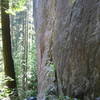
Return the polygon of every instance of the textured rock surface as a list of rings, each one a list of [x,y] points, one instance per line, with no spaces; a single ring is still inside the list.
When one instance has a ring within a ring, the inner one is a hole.
[[[95,96],[100,96],[100,60],[99,62],[100,56],[100,5],[100,1],[98,0],[76,0],[73,4],[67,0],[34,0],[34,9],[35,27],[37,34],[37,43],[38,65],[38,92],[39,90],[38,96],[38,100],[45,100],[46,91],[50,85],[51,83],[52,85],[54,80],[50,77],[48,77],[48,73],[50,73],[48,61],[54,62],[55,63],[56,67],[57,77],[57,81],[58,95],[72,96],[78,98],[82,100],[95,100]],[[53,55],[52,53],[53,50]],[[54,57],[54,61],[53,60]]]

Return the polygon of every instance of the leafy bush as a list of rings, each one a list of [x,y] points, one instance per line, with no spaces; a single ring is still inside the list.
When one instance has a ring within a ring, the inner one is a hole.
[[[6,85],[7,80],[8,81],[12,81],[14,80],[9,77],[6,77],[5,79],[4,74],[3,72],[0,72],[0,100],[3,100],[1,99],[8,97],[11,93],[12,95],[13,91],[9,89]]]

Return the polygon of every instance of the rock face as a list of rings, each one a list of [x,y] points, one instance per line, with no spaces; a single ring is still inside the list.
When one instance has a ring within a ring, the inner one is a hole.
[[[99,62],[100,56],[100,45],[99,47],[100,41],[100,1],[98,0],[74,0],[74,3],[70,2],[73,0],[34,0],[34,13],[35,27],[37,35],[37,44],[38,66],[38,100],[45,100],[46,96],[46,92],[50,86],[50,85],[54,86],[54,82],[56,81],[57,85],[56,84],[58,91],[58,95],[69,96],[70,96],[81,99],[82,100],[95,100],[95,96],[96,97],[100,96],[100,60]],[[51,63],[55,64],[57,76],[55,79],[53,72],[52,74],[50,70],[50,65]],[[52,76],[53,73],[53,79],[50,75]]]

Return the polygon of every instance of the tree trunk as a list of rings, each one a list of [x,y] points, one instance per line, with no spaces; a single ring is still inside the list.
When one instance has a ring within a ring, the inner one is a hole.
[[[46,68],[48,68],[48,66],[46,66],[49,52],[47,51],[51,50],[54,52],[50,54],[53,59],[53,63],[55,63],[57,75],[57,79],[59,96],[68,96],[75,97],[82,100],[95,100],[95,97],[100,96],[100,70],[100,64],[98,59],[100,58],[100,50],[99,46],[100,40],[99,36],[100,28],[100,13],[99,15],[100,7],[100,2],[97,0],[77,0],[73,2],[69,2],[73,0],[38,0],[34,1],[34,11],[35,27],[37,35],[37,39],[38,67],[38,91],[39,91],[38,95],[43,95],[37,100],[42,100],[42,98],[45,94],[45,90],[47,89],[48,83],[44,83],[47,79]],[[50,40],[52,41],[47,41]]]
[[[22,77],[22,82],[23,94],[23,98],[25,96],[27,88],[27,67],[28,69],[27,65],[28,51],[28,38],[27,25],[27,11],[24,11],[23,13],[24,17],[23,22],[23,35],[22,48],[23,46],[22,53],[22,74],[23,72]]]
[[[9,8],[9,4],[8,0],[1,0],[1,16],[2,30],[2,35],[3,47],[3,51],[4,63],[4,67],[5,75],[8,77],[12,78],[14,81],[8,81],[7,84],[8,88],[12,90],[15,89],[17,89],[16,82],[15,73],[13,60],[12,55],[11,44],[10,29],[10,22],[9,15],[5,13],[5,8],[8,9]]]
[[[58,8],[56,16],[57,18],[56,30],[56,34],[54,38],[55,42],[54,41],[53,51],[55,62],[56,63],[59,88],[60,95],[66,95],[78,98],[82,100],[95,100],[96,95],[97,96],[100,96],[100,64],[98,60],[100,57],[100,50],[99,46],[100,40],[100,33],[99,35],[100,29],[100,12],[99,14],[100,8],[100,2],[96,0],[76,0],[71,9],[68,15],[63,18],[62,16],[67,13],[65,8],[62,4],[62,3],[58,4]],[[64,10],[65,13],[61,13],[63,12],[60,10]],[[64,7],[62,8],[61,9],[61,5]],[[66,18],[66,20],[63,19]],[[57,0],[59,1],[61,0]],[[59,16],[60,14],[60,18]]]
[[[52,36],[54,24],[55,16],[54,17],[55,11],[54,13],[55,9],[55,0],[34,0],[34,15],[35,23],[36,35],[37,41],[36,39],[37,47],[38,63],[38,100],[45,100],[47,91],[51,88],[49,87],[54,87],[53,81],[56,79],[52,79],[54,78],[54,71],[53,73],[51,71],[50,63],[52,63],[52,56],[51,52],[52,46]],[[49,76],[52,74],[50,73],[52,73],[53,74],[53,78]]]

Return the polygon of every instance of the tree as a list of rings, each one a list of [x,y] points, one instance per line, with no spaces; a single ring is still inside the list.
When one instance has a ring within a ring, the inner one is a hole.
[[[38,71],[39,75],[38,76],[39,90],[39,94],[42,94],[38,100],[41,100],[45,94],[45,90],[47,85],[47,83],[45,83],[47,74],[44,75],[45,72],[47,67],[45,62],[44,57],[48,58],[49,57],[44,55],[48,55],[48,52],[46,53],[51,42],[50,41],[48,42],[48,38],[53,40],[52,45],[49,49],[49,51],[52,46],[52,55],[53,61],[56,67],[57,76],[57,80],[59,96],[61,95],[64,96],[68,96],[75,97],[82,100],[95,100],[96,97],[100,95],[100,85],[99,87],[100,81],[100,64],[98,59],[100,58],[100,47],[99,49],[100,37],[99,33],[100,31],[100,15],[99,13],[100,7],[99,1],[95,0],[77,0],[71,3],[70,0],[57,0],[57,3],[55,0],[47,1],[43,0],[39,1],[39,0],[38,1],[34,3],[34,10],[35,26],[37,34],[37,46],[39,62],[38,63]],[[45,44],[48,43],[48,45]],[[44,79],[44,81],[41,80]]]
[[[51,66],[53,65],[52,54],[52,35],[54,24],[55,18],[54,14],[55,16],[55,3],[57,3],[53,0],[47,1],[43,0],[39,1],[41,0],[36,1],[34,0],[34,7],[33,5],[34,9],[34,21],[36,33],[36,41],[37,49],[38,69],[37,73],[38,77],[38,100],[45,100],[46,96],[48,96],[50,91],[49,90],[52,90],[52,88],[55,88],[53,81],[55,81],[54,73],[55,73]],[[49,92],[47,93],[46,93],[47,91]]]
[[[36,55],[35,51],[36,53],[35,38],[35,34],[33,24],[33,6],[32,2],[34,2],[31,0],[26,3],[26,5],[27,9],[21,12],[17,13],[16,12],[16,16],[12,16],[10,17],[11,21],[11,35],[13,46],[12,44],[13,50],[12,52],[14,61],[17,82],[18,92],[21,100],[28,97],[37,95],[37,85],[36,68],[37,64],[36,63]]]
[[[28,52],[28,33],[27,20],[27,11],[24,11],[23,14],[24,15],[23,20],[23,31],[22,36],[23,34],[22,38],[23,36],[22,45],[23,48],[22,53],[22,74],[23,72],[22,77],[22,84],[23,92],[25,92],[23,95],[25,96],[26,91],[25,93],[26,89],[27,89],[27,68],[28,64],[27,66]]]
[[[1,16],[2,30],[2,36],[3,46],[3,50],[4,64],[4,70],[6,77],[9,77],[13,79],[13,81],[10,80],[10,82],[8,79],[7,84],[7,85],[10,90],[17,90],[16,81],[15,72],[14,68],[14,64],[12,56],[11,44],[10,29],[10,22],[9,15],[5,12],[6,11],[4,10],[9,8],[9,1],[7,0],[1,0]],[[17,96],[17,93],[16,94]]]
[[[96,94],[100,94],[99,86],[96,84],[99,84],[99,80],[100,76],[98,59],[99,55],[99,45],[98,47],[99,39],[99,33],[98,35],[99,28],[98,24],[100,20],[98,19],[99,17],[98,13],[99,5],[97,1],[95,0],[83,0],[85,2],[82,2],[82,0],[77,0],[76,1],[73,6],[69,16],[67,16],[67,18],[65,26],[64,25],[66,31],[65,32],[60,29],[60,25],[62,24],[59,24],[61,18],[58,17],[57,21],[58,25],[57,29],[57,33],[55,37],[55,41],[56,39],[57,41],[62,31],[62,36],[60,40],[54,45],[54,54],[55,60],[57,67],[58,76],[59,84],[61,85],[60,89],[64,95],[68,95],[71,96],[76,97],[82,100],[94,100],[96,96],[100,96]],[[61,11],[61,15],[63,15],[62,13]],[[62,39],[63,41],[63,42],[61,41]]]

